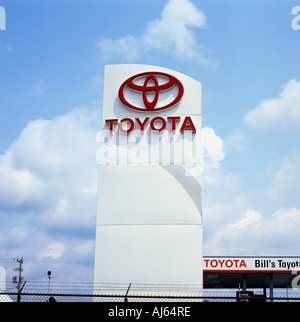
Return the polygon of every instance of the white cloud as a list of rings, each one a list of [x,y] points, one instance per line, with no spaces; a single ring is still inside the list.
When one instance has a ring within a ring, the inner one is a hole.
[[[130,62],[132,62],[139,58],[147,52],[153,50],[158,50],[163,53],[168,55],[172,55],[178,58],[191,60],[201,64],[207,64],[208,62],[197,42],[196,35],[191,28],[200,28],[206,25],[206,18],[204,13],[199,9],[189,0],[169,0],[161,13],[161,17],[147,23],[146,29],[140,38],[129,35],[114,40],[109,38],[99,40],[97,45],[101,50],[101,59],[108,59],[117,55]]]
[[[291,249],[298,249],[296,245],[299,245],[300,237],[299,230],[300,232],[300,209],[295,207],[290,208],[283,208],[276,211],[273,215],[271,219],[266,219],[268,226],[266,224],[266,229],[272,239],[268,241],[270,242],[274,241],[278,243],[278,244],[282,244],[282,248],[286,247],[286,246],[291,244]]]
[[[219,230],[212,239],[207,242],[207,249],[213,254],[244,255],[276,255],[287,254],[287,250],[292,255],[298,254],[298,247],[300,240],[299,230],[300,228],[300,209],[293,207],[294,208],[279,209],[273,213],[270,218],[265,218],[258,211],[252,210],[247,210],[244,216],[232,223],[227,224],[224,228]]]
[[[260,213],[256,211],[252,210],[248,210],[243,218],[233,223],[228,225],[227,228],[229,230],[240,230],[250,227],[248,226],[253,224],[255,225],[260,223],[262,219],[262,217]]]
[[[11,52],[12,52],[13,48],[12,50],[12,44],[3,44],[2,40],[1,42],[0,40],[0,54],[3,53],[7,54]]]
[[[40,273],[34,267],[33,262],[43,260],[61,261],[67,258],[70,265],[75,262],[80,266],[81,258],[84,263],[93,259],[91,241],[94,237],[96,216],[97,171],[96,152],[97,148],[96,137],[100,125],[98,112],[86,107],[74,109],[68,113],[50,120],[37,120],[29,122],[16,140],[11,145],[4,155],[0,155],[0,215],[2,223],[0,235],[0,256],[23,256],[27,266],[27,275],[35,279]],[[63,270],[55,272],[63,277]],[[38,275],[32,276],[33,272]]]
[[[57,242],[51,242],[44,248],[40,254],[41,258],[48,258],[57,259],[61,257],[62,257],[66,250],[66,248],[63,243]]]
[[[247,112],[244,117],[244,122],[251,128],[258,130],[265,130],[274,132],[283,131],[298,130],[300,126],[300,83],[296,79],[292,79],[283,86],[283,89],[278,98],[265,99],[256,107],[254,109]]]
[[[274,161],[269,164],[267,168],[267,173],[270,180],[270,184],[266,192],[267,197],[270,199],[270,202],[275,203],[286,201],[292,202],[297,202],[300,191],[300,156],[298,152],[294,152],[282,157],[278,158]]]
[[[300,183],[300,157],[298,153],[293,153],[293,154],[285,156],[281,161],[279,166],[275,171],[273,175],[272,186],[275,186],[278,190],[279,188],[284,189],[289,189],[290,187],[295,188],[295,187],[299,187]]]
[[[229,224],[236,221],[240,214],[244,212],[248,205],[246,195],[242,189],[241,181],[238,175],[230,173],[224,173],[223,168],[217,168],[207,172],[206,168],[204,171],[202,189],[202,201],[203,217],[205,249],[206,255],[215,253],[210,252],[210,248],[205,246],[213,239],[214,239],[217,233]]]
[[[216,168],[220,166],[220,161],[224,160],[225,154],[223,148],[223,141],[220,137],[216,135],[214,129],[208,127],[204,127],[203,130],[203,138],[205,162],[205,168]]]
[[[33,85],[30,91],[30,94],[33,96],[41,96],[45,95],[48,91],[48,87],[45,83],[44,79],[41,79]]]
[[[261,178],[258,177],[259,173],[253,178],[254,192],[250,186],[245,194],[239,175],[226,172],[222,166],[222,161],[225,156],[224,149],[233,149],[240,150],[244,145],[244,132],[236,132],[242,136],[241,140],[233,140],[229,137],[224,141],[210,128],[204,128],[203,132],[205,152],[205,163],[202,188],[203,202],[204,246],[205,255],[251,255],[255,254],[264,255],[292,255],[298,253],[297,245],[300,241],[299,231],[300,227],[300,213],[298,196],[300,192],[300,157],[297,150],[277,159],[269,164],[265,173],[260,173]],[[256,206],[263,208],[263,213],[251,208]],[[292,207],[289,205],[297,205]]]
[[[97,42],[97,46],[101,49],[101,60],[108,60],[116,56],[121,56],[125,60],[129,62],[134,62],[138,58],[139,58],[143,49],[141,47],[142,45],[140,40],[130,35],[122,37],[115,40],[109,39],[111,38],[102,39]]]
[[[16,169],[25,169],[36,176],[44,180],[47,179],[47,186],[57,179],[70,183],[81,181],[89,175],[90,168],[82,167],[83,164],[92,164],[94,160],[93,150],[96,146],[94,137],[99,117],[95,111],[87,108],[76,108],[64,115],[57,117],[52,120],[43,120],[41,119],[29,122],[15,142],[13,142],[7,153],[10,157],[10,164]]]
[[[238,175],[231,173],[225,173],[221,163],[225,157],[224,147],[224,143],[221,137],[217,136],[213,128],[204,127],[203,130],[204,154],[204,171],[202,180],[203,224],[205,225],[204,234],[204,240],[206,245],[209,245],[210,241],[215,238],[216,233],[223,227],[237,218],[241,212],[245,210],[247,205],[246,202],[245,193],[242,191],[240,179]],[[212,253],[206,253],[210,248],[205,246],[205,250],[206,254],[214,254]]]
[[[147,46],[169,53],[174,53],[177,57],[182,58],[189,59],[203,63],[207,62],[200,50],[199,46],[197,44],[196,38],[191,28],[199,28],[205,26],[206,22],[205,14],[192,3],[188,0],[170,0],[164,8],[161,14],[161,18],[150,22],[147,24],[147,28],[143,38]]]
[[[234,129],[228,137],[227,136],[224,142],[224,148],[225,150],[242,151],[246,150],[247,147],[246,142],[246,132],[242,130],[238,129]]]
[[[0,208],[9,209],[14,209],[19,207],[20,205],[25,206],[37,201],[41,198],[41,194],[43,186],[43,184],[39,177],[36,176],[27,169],[17,169],[12,166],[11,161],[11,153],[7,151],[6,155],[0,156],[0,175],[1,179],[0,184]]]

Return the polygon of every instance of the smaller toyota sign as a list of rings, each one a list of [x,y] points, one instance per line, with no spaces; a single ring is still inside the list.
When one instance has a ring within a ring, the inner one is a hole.
[[[203,271],[242,271],[257,272],[262,271],[285,272],[289,272],[297,270],[300,270],[300,257],[244,257],[204,257],[203,262]]]

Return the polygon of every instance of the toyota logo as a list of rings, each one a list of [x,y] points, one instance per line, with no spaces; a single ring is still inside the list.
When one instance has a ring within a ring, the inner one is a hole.
[[[180,101],[184,92],[184,88],[181,82],[175,77],[169,74],[161,72],[146,72],[144,73],[137,74],[129,78],[120,86],[119,93],[119,97],[122,103],[131,109],[142,112],[155,112],[167,109],[173,106]],[[142,101],[140,105],[144,104],[144,107],[136,106],[136,100],[132,99],[133,93],[139,93]],[[164,96],[162,100],[160,100],[160,96]]]

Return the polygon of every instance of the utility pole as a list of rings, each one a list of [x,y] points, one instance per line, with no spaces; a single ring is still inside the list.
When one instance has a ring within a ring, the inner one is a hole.
[[[20,302],[21,300],[21,291],[23,288],[23,286],[21,290],[22,276],[22,272],[23,256],[20,260],[18,259],[15,260],[19,263],[19,273],[18,288],[18,293],[17,302]]]

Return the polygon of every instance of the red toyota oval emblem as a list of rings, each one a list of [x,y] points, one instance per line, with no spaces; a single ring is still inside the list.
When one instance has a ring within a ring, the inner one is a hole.
[[[143,73],[137,74],[129,78],[120,86],[119,93],[119,97],[122,103],[131,109],[143,112],[155,112],[164,110],[169,108],[173,106],[180,101],[184,93],[184,88],[181,82],[175,77],[169,74],[161,72],[147,72]],[[138,106],[131,102],[126,98],[124,93],[127,89],[131,91],[140,93],[141,94],[144,107]],[[158,104],[161,93],[172,89],[177,85],[177,92],[174,99],[169,100],[166,104],[157,106]],[[149,99],[148,95],[151,95],[152,99],[153,100]]]

